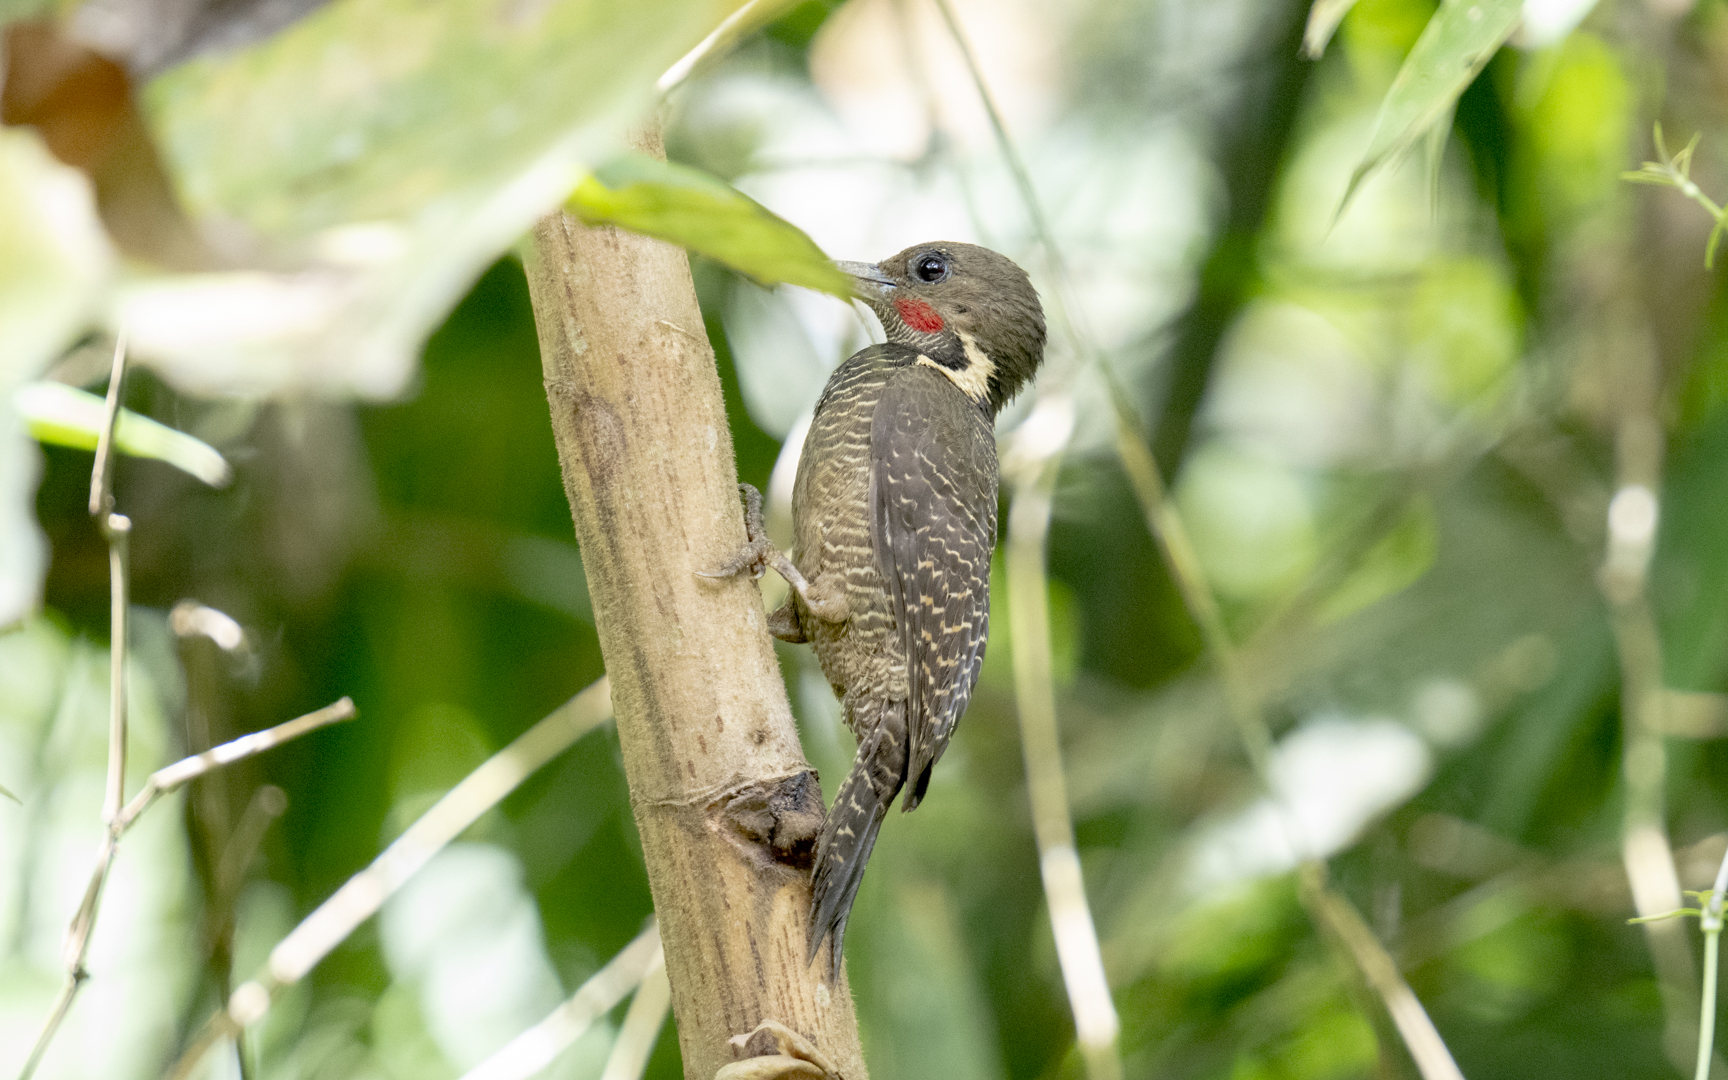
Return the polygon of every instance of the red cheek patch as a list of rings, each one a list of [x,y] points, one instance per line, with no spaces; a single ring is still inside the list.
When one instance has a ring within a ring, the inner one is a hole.
[[[928,302],[911,298],[902,297],[895,300],[894,305],[901,319],[910,329],[922,333],[939,333],[944,327],[944,321]]]

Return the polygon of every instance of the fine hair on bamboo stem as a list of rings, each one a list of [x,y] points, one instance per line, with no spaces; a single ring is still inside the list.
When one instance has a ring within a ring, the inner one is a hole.
[[[309,971],[379,909],[386,900],[447,845],[541,767],[612,716],[610,684],[604,676],[523,733],[466,776],[416,820],[367,867],[352,877],[272,948],[264,968],[230,994],[226,1002],[206,1022],[168,1074],[177,1079],[188,1075],[217,1042],[235,1035],[264,1016],[277,992],[300,981]]]

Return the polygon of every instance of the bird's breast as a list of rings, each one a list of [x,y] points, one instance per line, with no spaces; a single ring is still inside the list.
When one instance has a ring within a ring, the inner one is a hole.
[[[870,514],[872,425],[884,388],[907,359],[877,347],[858,353],[836,370],[821,398],[802,450],[793,499],[795,542],[793,558],[800,571],[812,582],[836,574],[844,584],[850,613],[843,624],[826,623],[800,610],[802,619],[827,678],[842,694],[904,694],[905,664],[873,544]]]

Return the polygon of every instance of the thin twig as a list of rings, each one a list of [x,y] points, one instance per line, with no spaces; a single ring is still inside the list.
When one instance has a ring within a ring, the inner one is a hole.
[[[102,818],[112,837],[124,798],[127,728],[126,678],[129,611],[129,518],[113,512],[112,477],[113,440],[126,364],[126,344],[123,332],[116,341],[103,419],[91,475],[89,510],[108,546],[110,574],[110,647],[109,740]],[[68,975],[49,1017],[20,1073],[20,1080],[29,1080],[68,1012],[87,975],[85,965],[89,935],[86,908],[91,922],[112,855],[112,845],[105,840],[87,893],[62,954]]]
[[[108,387],[106,393],[102,425],[99,431],[92,474],[89,507],[90,516],[100,519],[112,507],[112,467],[114,434],[120,409],[120,399],[127,358],[125,333],[123,329],[117,337]]]
[[[1187,609],[1201,631],[1208,651],[1217,667],[1231,717],[1253,769],[1270,790],[1270,758],[1272,742],[1258,699],[1226,626],[1221,611],[1181,517],[1168,499],[1157,463],[1119,383],[1110,376],[1109,389],[1117,423],[1117,449],[1123,468]]]
[[[218,854],[213,874],[216,895],[225,907],[231,909],[241,890],[247,871],[256,855],[271,824],[282,816],[288,805],[286,793],[274,784],[265,784],[254,792],[229,836],[225,846]]]
[[[181,760],[152,774],[143,791],[127,807],[123,815],[133,817],[144,808],[140,804],[217,768],[266,751],[329,724],[353,718],[358,714],[350,698],[345,697],[325,708],[265,730],[242,736],[204,752]]]
[[[974,54],[947,0],[932,0],[943,19],[957,48],[961,54],[992,127],[999,151],[1005,158],[1022,200],[1023,205],[1058,286],[1052,296],[1054,313],[1067,332],[1067,336],[1080,350],[1083,357],[1090,359],[1096,356],[1088,337],[1078,332],[1066,299],[1071,287],[1066,265],[1038,198],[1028,170],[1007,130],[993,96],[989,92]]]
[[[1068,443],[1074,423],[1073,402],[1063,394],[1045,394],[1017,435],[1009,457],[1014,489],[1005,553],[1016,700],[1034,831],[1059,963],[1075,1020],[1077,1040],[1092,1080],[1113,1080],[1123,1075],[1116,1045],[1120,1024],[1111,996],[1093,919],[1086,898],[1063,771],[1053,677],[1045,561],[1049,525],[1062,448]]]
[[[656,923],[645,930],[544,1019],[516,1037],[463,1076],[460,1080],[525,1080],[547,1067],[630,992],[642,985],[650,970],[658,964],[663,973],[665,960]]]
[[[84,896],[70,924],[63,954],[68,976],[54,1008],[19,1076],[19,1080],[30,1080],[65,1017],[80,987],[88,978],[85,962],[107,877],[123,834],[155,800],[214,768],[269,749],[329,724],[353,718],[357,713],[351,700],[345,697],[332,705],[269,729],[249,735],[154,771],[134,799],[109,819]]]
[[[1309,857],[1298,870],[1299,893],[1310,914],[1342,943],[1367,983],[1380,998],[1424,1080],[1465,1080],[1461,1071],[1421,1003],[1400,972],[1395,961],[1375,935],[1357,909],[1345,897],[1327,884],[1325,862]]]
[[[111,588],[110,692],[108,770],[102,814],[105,823],[111,822],[123,803],[127,749],[127,710],[126,677],[129,628],[129,540],[132,522],[125,515],[109,512],[102,515],[99,524],[108,546]]]
[[[677,61],[660,76],[656,83],[656,91],[664,96],[689,79],[693,73],[710,60],[729,53],[733,45],[780,13],[786,5],[758,0],[748,0],[729,15],[688,53]]]
[[[465,777],[381,853],[369,866],[352,877],[273,948],[264,968],[232,992],[224,1006],[212,1015],[168,1075],[176,1080],[187,1076],[216,1042],[234,1036],[264,1016],[277,992],[298,982],[433,857],[533,773],[613,715],[609,682],[604,676],[529,729]]]
[[[1725,852],[1710,893],[1701,907],[1700,926],[1705,936],[1704,970],[1701,997],[1698,1050],[1695,1069],[1695,1080],[1709,1080],[1715,1027],[1720,937],[1724,923],[1725,894],[1728,890],[1728,851]]]
[[[287,796],[281,788],[267,783],[254,793],[226,841],[214,855],[214,866],[210,873],[211,887],[207,919],[206,958],[212,970],[219,995],[226,997],[232,990],[233,942],[236,920],[235,909],[247,872],[270,826],[287,809]],[[234,1049],[240,1080],[255,1080],[255,1069],[243,1038],[236,1038]]]
[[[131,522],[127,517],[113,512],[114,500],[112,492],[114,438],[126,366],[126,340],[123,332],[117,339],[91,478],[89,509],[108,545],[111,583],[110,704],[110,732],[107,779],[103,809],[103,822],[112,822],[124,799],[127,714],[125,670],[128,638],[129,588],[129,537]]]
[[[985,85],[978,66],[947,0],[934,0],[964,58],[1055,280],[1053,314],[1066,330],[1081,358],[1095,363],[1106,380],[1118,430],[1118,450],[1157,541],[1191,613],[1200,626],[1215,664],[1246,752],[1261,781],[1276,796],[1269,774],[1271,739],[1257,696],[1246,674],[1179,515],[1167,500],[1150,446],[1138,433],[1138,420],[1108,360],[1080,330],[1066,298],[1071,286],[1069,275],[1026,168]],[[1346,899],[1325,885],[1324,864],[1310,858],[1302,868],[1315,885],[1307,892],[1310,917],[1351,945],[1350,954],[1366,980],[1380,993],[1425,1080],[1462,1080],[1462,1075],[1422,1006],[1398,972],[1396,964]],[[1339,921],[1344,910],[1354,915],[1362,933]],[[1288,815],[1280,815],[1290,832],[1296,827]]]

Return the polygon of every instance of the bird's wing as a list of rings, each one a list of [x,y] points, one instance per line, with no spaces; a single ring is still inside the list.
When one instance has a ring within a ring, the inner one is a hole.
[[[990,558],[995,543],[998,470],[992,426],[986,412],[931,365],[911,364],[889,381],[875,410],[872,431],[872,539],[878,565],[906,651],[908,692],[907,723],[910,751],[904,809],[911,810],[923,796],[931,767],[940,756],[967,704],[982,664],[988,627]]]

